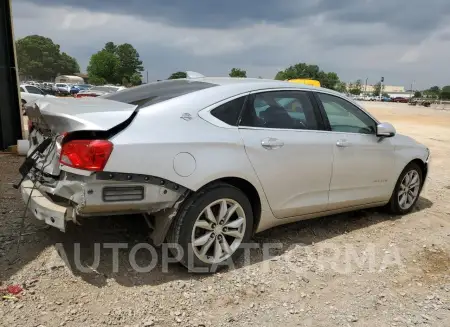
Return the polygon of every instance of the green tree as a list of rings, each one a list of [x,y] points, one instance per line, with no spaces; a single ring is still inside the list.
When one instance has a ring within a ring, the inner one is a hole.
[[[106,50],[102,50],[91,56],[89,64],[87,68],[89,79],[91,83],[96,84],[102,80],[104,85],[104,83],[109,83],[116,84],[118,80],[122,83],[122,81],[118,75],[120,64],[119,58],[115,54],[110,52]],[[97,83],[93,82],[96,81]]]
[[[246,71],[239,68],[232,68],[230,73],[229,74],[230,77],[237,77],[246,78]]]
[[[33,79],[42,80],[51,80],[60,74],[65,74],[70,75],[80,72],[80,68],[75,58],[71,57],[66,53],[60,51],[60,46],[56,44],[49,38],[37,35],[31,35],[16,41],[16,51],[20,75],[30,77]]]
[[[436,99],[440,97],[441,93],[441,89],[438,86],[434,86],[430,88],[424,91],[423,90],[423,95],[429,98],[434,98]]]
[[[93,77],[89,77],[89,83],[93,85],[103,85],[107,83],[106,79],[102,78],[103,77],[91,76]]]
[[[274,79],[277,80],[283,80],[283,81],[287,79],[284,71],[279,71],[276,75]]]
[[[119,59],[119,68],[118,73],[121,78],[127,78],[128,81],[130,81],[132,76],[136,74],[141,76],[140,72],[144,71],[142,60],[141,62],[139,54],[137,51],[131,44],[126,43],[117,46],[115,52]]]
[[[349,90],[349,93],[355,95],[359,95],[361,94],[361,90],[357,88],[353,88]]]
[[[140,79],[143,66],[138,52],[132,45],[128,43],[117,45],[112,42],[107,42],[102,50],[91,56],[90,62],[88,68],[89,79],[95,78],[93,79],[101,78],[105,79],[107,83],[116,84],[122,83],[124,85],[129,84],[134,74],[138,74]],[[101,65],[107,65],[104,67]]]
[[[347,91],[347,86],[345,82],[341,82],[337,83],[335,90],[341,93],[346,93]]]
[[[382,89],[381,84],[381,82],[378,82],[378,83],[374,85],[373,95],[375,96],[379,96],[380,95],[381,87]],[[383,88],[384,90],[384,85]]]
[[[187,76],[186,72],[183,72],[179,71],[177,72],[176,72],[170,75],[168,79],[177,79],[186,78]]]
[[[321,71],[319,74],[319,78],[318,79],[320,82],[322,87],[334,90],[339,82],[340,82],[338,75],[334,72],[325,73]]]
[[[441,93],[440,95],[442,100],[450,100],[450,85],[449,85],[442,87]]]
[[[105,50],[114,54],[116,53],[117,47],[113,42],[107,42],[105,45],[104,50]]]
[[[429,89],[431,92],[437,93],[440,93],[440,89],[439,86],[434,86]]]
[[[277,80],[300,79],[302,78],[307,79],[311,79],[318,80],[321,84],[321,86],[326,88],[335,89],[340,81],[338,75],[332,71],[327,73],[319,69],[319,66],[315,65],[311,65],[304,63],[299,63],[289,67],[283,71],[279,71],[274,78]]]
[[[423,97],[422,96],[422,93],[420,91],[416,91],[414,94],[414,97],[419,98]]]
[[[141,85],[142,83],[142,78],[140,74],[139,74],[136,73],[132,75],[130,79],[130,84],[134,86]]]
[[[362,91],[362,81],[363,80],[359,79],[354,83],[350,83],[349,86],[349,93],[355,95],[360,95]]]

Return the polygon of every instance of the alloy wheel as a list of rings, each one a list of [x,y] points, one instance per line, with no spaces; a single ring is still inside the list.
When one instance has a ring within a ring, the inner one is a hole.
[[[415,202],[419,194],[421,183],[420,177],[419,173],[415,170],[411,170],[405,174],[400,184],[398,192],[398,202],[401,209],[406,210],[410,208]]]
[[[227,259],[236,251],[242,242],[246,229],[246,218],[244,210],[240,204],[236,201],[231,199],[220,199],[213,202],[206,207],[196,219],[192,233],[191,242],[195,255],[202,261],[209,264],[218,263]]]

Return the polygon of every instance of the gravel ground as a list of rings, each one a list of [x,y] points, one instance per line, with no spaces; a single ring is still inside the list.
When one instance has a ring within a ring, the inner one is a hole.
[[[26,288],[19,299],[0,301],[0,326],[264,326],[450,326],[450,200],[450,113],[398,104],[369,104],[369,110],[382,120],[393,122],[399,132],[413,136],[432,150],[432,166],[427,183],[415,211],[407,216],[393,217],[377,210],[363,211],[301,222],[275,228],[257,235],[253,240],[258,243],[282,243],[282,248],[271,252],[273,257],[264,261],[261,251],[251,251],[250,263],[212,275],[192,275],[176,264],[170,264],[164,274],[160,263],[151,273],[140,273],[132,270],[128,259],[130,250],[119,250],[118,261],[114,263],[111,249],[102,249],[98,266],[94,261],[95,243],[126,243],[130,246],[147,241],[144,220],[133,217],[88,220],[81,226],[73,226],[64,234],[31,218],[26,219],[19,259],[15,260],[16,240],[24,207],[19,195],[11,186],[18,179],[17,170],[23,158],[0,154],[0,287],[19,283]],[[139,251],[136,256],[137,263],[143,266],[151,260],[147,251]],[[87,268],[82,271],[75,269],[78,260]],[[76,243],[80,248],[79,256],[73,254]]]

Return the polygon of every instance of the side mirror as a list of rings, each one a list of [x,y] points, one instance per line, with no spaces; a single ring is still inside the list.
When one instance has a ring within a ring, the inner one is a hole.
[[[377,125],[376,135],[379,137],[393,137],[396,133],[396,131],[393,125],[385,122],[386,123],[381,123]]]

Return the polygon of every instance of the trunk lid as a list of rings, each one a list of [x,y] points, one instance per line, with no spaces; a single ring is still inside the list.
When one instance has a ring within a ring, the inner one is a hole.
[[[101,98],[82,98],[78,99],[72,98],[41,98],[36,101],[32,107],[28,106],[27,111],[28,116],[36,127],[45,129],[54,134],[69,133],[75,131],[106,131],[114,127],[128,119],[133,113],[137,106]]]
[[[59,176],[60,172],[59,160],[62,136],[63,133],[82,132],[93,132],[106,139],[111,137],[127,126],[126,122],[132,120],[137,106],[110,100],[98,98],[83,98],[79,99],[71,98],[42,98],[27,106],[26,110],[28,118],[34,125],[29,137],[30,143],[29,156],[46,138],[52,138],[53,140],[49,146],[43,151],[34,155],[36,160],[34,167],[40,171],[53,177]],[[124,125],[118,129],[119,125]]]

